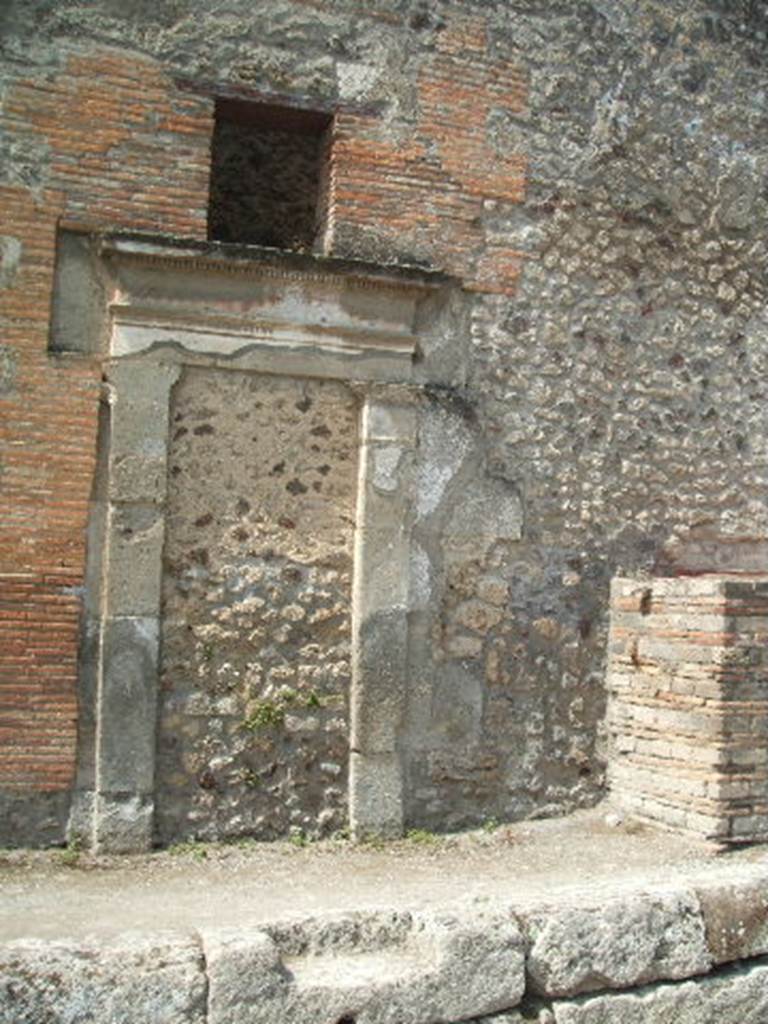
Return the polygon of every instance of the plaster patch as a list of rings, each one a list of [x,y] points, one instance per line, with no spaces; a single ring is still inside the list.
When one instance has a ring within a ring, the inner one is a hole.
[[[4,344],[0,344],[0,394],[6,394],[14,390],[16,382],[18,357],[14,348]]]
[[[429,606],[432,595],[431,566],[429,557],[422,547],[412,541],[411,553],[410,576],[411,597],[410,604],[415,607],[425,608]]]
[[[390,493],[396,491],[398,487],[398,470],[402,454],[402,449],[393,445],[381,448],[375,448],[373,455],[373,485],[377,490]]]
[[[2,235],[0,239],[0,288],[7,288],[11,286],[17,274],[22,252],[22,243],[17,237]]]
[[[417,486],[417,509],[419,517],[423,518],[435,511],[440,504],[450,482],[458,471],[473,443],[463,422],[442,410],[436,411],[430,410],[424,420],[420,435],[420,468]]]
[[[379,72],[376,67],[359,63],[347,62],[338,62],[337,67],[337,73],[339,94],[342,99],[357,99],[367,96],[373,89],[379,80]]]

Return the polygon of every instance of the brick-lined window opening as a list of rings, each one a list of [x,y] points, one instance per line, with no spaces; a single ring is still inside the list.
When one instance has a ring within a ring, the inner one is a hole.
[[[332,116],[327,113],[221,97],[216,102],[212,153],[208,233],[211,240],[232,243],[255,244],[293,250],[311,250],[322,228],[324,165],[327,158],[327,138]]]

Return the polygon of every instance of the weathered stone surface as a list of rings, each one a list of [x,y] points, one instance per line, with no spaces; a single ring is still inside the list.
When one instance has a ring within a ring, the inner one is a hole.
[[[707,569],[741,544],[741,565],[754,565],[768,528],[765,494],[765,173],[768,145],[763,98],[766,61],[764,5],[746,0],[666,0],[473,4],[380,0],[375,3],[274,1],[267,26],[258,5],[232,0],[225,13],[198,3],[123,5],[99,0],[88,4],[3,4],[3,93],[11,116],[0,169],[18,225],[3,227],[24,243],[11,301],[20,402],[10,450],[25,454],[11,469],[9,495],[25,494],[21,509],[4,519],[7,545],[15,547],[21,521],[41,574],[58,559],[51,528],[77,553],[83,523],[70,510],[69,478],[92,441],[75,374],[58,378],[68,418],[84,423],[57,452],[44,514],[39,516],[38,479],[25,468],[44,434],[28,428],[24,408],[39,373],[40,405],[50,399],[48,371],[26,355],[44,348],[43,311],[50,291],[49,259],[56,218],[67,216],[179,234],[205,235],[212,101],[174,87],[178,75],[334,107],[340,96],[362,97],[375,113],[353,113],[338,135],[352,155],[327,242],[337,253],[453,265],[459,250],[467,282],[483,286],[505,259],[511,269],[498,294],[455,289],[450,318],[420,346],[412,370],[426,386],[439,379],[452,439],[470,440],[478,475],[464,473],[448,442],[431,450],[426,479],[448,484],[428,491],[446,502],[421,539],[437,614],[408,651],[418,696],[408,707],[409,819],[431,825],[561,811],[595,800],[603,781],[601,743],[607,581],[618,572],[647,574],[676,561],[696,531],[707,529],[706,549],[694,568]],[[526,505],[524,533],[445,573],[440,538],[451,510],[487,478],[502,482]],[[442,728],[457,688],[441,685],[444,660],[459,661],[483,700],[474,742],[454,751]],[[509,589],[502,620],[475,604],[484,578],[500,579]],[[126,80],[148,86],[135,92],[136,118],[125,118]],[[297,352],[291,373],[318,373],[316,358]],[[87,176],[75,164],[84,143],[94,146]],[[92,92],[104,100],[100,124],[94,125]],[[504,186],[526,177],[526,195]]]
[[[0,1020],[1,1024],[135,1024],[140,1021],[161,1024],[203,1024],[206,1020],[206,985],[200,948],[194,939],[183,934],[159,932],[153,935],[128,935],[112,940],[100,939],[80,942],[21,940],[0,946]]]
[[[222,930],[203,933],[209,976],[209,1024],[302,1024],[306,1021],[353,1019],[360,1024],[434,1024],[462,1020],[518,1003],[524,988],[522,938],[516,924],[505,914],[471,910],[458,913],[367,919],[362,914],[296,930],[272,929],[273,937],[263,931]]]
[[[399,753],[394,750],[387,752],[369,752],[363,753],[353,750],[350,755],[350,826],[353,836],[358,839],[374,836],[396,838],[402,835],[404,821],[403,810],[404,782]]]
[[[703,919],[697,899],[693,894],[684,891],[614,898],[598,908],[561,908],[530,914],[526,922],[530,945],[527,968],[533,991],[548,996],[561,996],[608,987],[622,988],[664,978],[682,978],[708,971],[712,961],[706,942]]]
[[[7,235],[0,235],[0,289],[7,288],[12,284],[17,273],[22,252],[22,243],[19,238]]]
[[[107,558],[109,566],[106,597],[111,616],[157,616],[160,604],[160,590],[164,533],[164,518],[155,505],[116,505],[112,510]]]
[[[157,680],[158,624],[155,618],[126,618],[109,619],[104,625],[103,639],[104,661],[100,711],[101,725],[97,747],[99,785],[104,792],[148,794],[152,792],[154,779],[154,738],[157,707]]]
[[[3,343],[0,347],[0,395],[12,393],[15,389],[18,370],[18,354],[16,349],[7,344]]]
[[[554,1024],[761,1024],[768,1019],[768,966],[765,962],[746,965],[708,977],[678,983],[650,986],[636,992],[603,994],[571,1002],[553,1004]]]
[[[83,820],[73,820],[72,827],[78,829],[79,838],[88,840],[92,837],[96,851],[111,854],[136,853],[151,850],[154,839],[154,798],[150,795],[133,792],[102,793],[97,791],[90,802],[86,798],[85,805],[78,810],[93,811],[92,833]]]
[[[768,876],[723,883],[702,885],[695,889],[701,907],[705,925],[707,942],[715,963],[720,963],[757,956],[768,953]]]
[[[27,792],[10,791],[0,795],[0,845],[9,847],[18,845],[31,847],[56,845],[64,841],[67,818],[71,797],[68,791],[36,792],[31,790]]]
[[[106,339],[106,293],[97,268],[96,247],[88,236],[78,233],[65,231],[58,234],[49,348],[56,352],[88,353],[101,351]]]
[[[762,1024],[768,1017],[768,966],[763,962],[753,962],[693,980],[642,987],[634,991],[584,996],[574,1000],[556,1000],[552,1003],[530,1002],[523,1008],[479,1018],[475,1024]]]

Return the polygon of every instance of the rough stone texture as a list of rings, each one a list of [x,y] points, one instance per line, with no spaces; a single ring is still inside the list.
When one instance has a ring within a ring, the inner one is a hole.
[[[640,817],[722,842],[751,842],[768,838],[768,752],[764,749],[768,728],[768,678],[766,674],[765,636],[768,619],[768,579],[764,576],[751,577],[705,576],[647,581],[613,580],[607,687],[609,691],[608,723],[611,737],[610,780],[614,798]]]
[[[685,977],[706,972],[713,961],[706,943],[704,923],[698,902],[693,894],[675,892],[669,894],[643,895],[609,901],[604,906],[582,909],[561,909],[531,915],[526,922],[530,945],[527,968],[533,991],[546,996],[572,995],[601,988],[624,988],[660,979]]]
[[[206,984],[200,947],[194,940],[184,935],[160,932],[155,935],[140,934],[107,941],[103,939],[83,942],[21,940],[0,946],[0,1023],[9,1024],[82,1024],[89,1021],[113,1024],[134,1024],[138,1021],[152,1021],[158,1024],[204,1024],[206,1020]]]
[[[765,876],[750,879],[708,884],[697,887],[696,892],[704,920],[708,947],[716,964],[768,954],[768,889]]]
[[[674,984],[659,984],[624,993],[608,993],[548,1004],[528,1002],[522,1008],[476,1019],[476,1024],[762,1024],[768,1013],[768,963],[753,961],[706,977]]]
[[[511,818],[556,811],[592,799],[594,782],[590,765],[595,743],[595,723],[601,708],[600,678],[595,674],[583,679],[593,638],[573,639],[564,620],[543,614],[528,622],[526,644],[512,644],[519,624],[527,614],[516,602],[520,581],[515,575],[525,547],[523,495],[516,482],[496,477],[478,433],[477,411],[471,392],[432,389],[421,409],[410,590],[411,614],[411,668],[406,736],[408,774],[407,819],[437,828],[456,827],[490,817]],[[542,678],[548,652],[557,648],[557,683],[543,685]]]
[[[400,742],[410,686],[408,655],[409,567],[413,521],[413,498],[417,413],[405,388],[380,388],[368,396],[363,410],[355,554],[353,669],[350,794],[350,821],[353,837],[362,838],[368,835],[400,836],[403,829],[405,800]]]
[[[193,895],[176,931],[129,933],[106,939],[126,918],[98,922],[100,939],[10,939],[0,944],[0,1021],[15,1024],[158,1021],[216,1024],[291,1024],[353,1020],[368,1024],[439,1024],[468,1020],[497,1024],[764,1024],[768,1007],[768,957],[755,955],[765,948],[765,858],[746,854],[737,859],[701,861],[672,887],[649,894],[647,876],[640,875],[598,906],[595,891],[609,892],[604,879],[592,887],[541,886],[533,900],[530,891],[521,899],[490,897],[411,910],[404,901],[380,909],[260,918],[258,928],[236,915],[222,928]],[[79,892],[108,899],[105,883],[92,880]],[[201,939],[186,934],[202,911]],[[215,868],[211,863],[195,877],[197,890]],[[592,890],[586,909],[574,903]],[[66,935],[72,922],[58,915]],[[724,958],[738,958],[725,968],[719,964]]]
[[[5,847],[42,847],[59,845],[65,841],[68,814],[70,809],[71,795],[67,789],[37,792],[24,787],[19,791],[9,789],[0,796],[0,844]]]
[[[753,965],[746,964],[720,974],[675,985],[658,985],[636,992],[589,997],[577,1002],[554,1005],[554,1024],[761,1024],[768,1016],[768,964],[758,962]]]
[[[476,910],[432,915],[359,915],[293,927],[276,927],[267,931],[222,930],[203,934],[209,975],[209,1024],[301,1024],[308,1020],[353,1020],[362,1024],[427,1024],[457,1021],[517,1004],[524,990],[522,939],[518,927],[508,915]]]
[[[342,828],[346,822],[352,528],[355,514],[358,430],[356,398],[337,383],[189,369],[178,385],[173,398],[163,598],[163,642],[157,787],[159,836],[164,843],[180,836],[214,837],[249,834],[268,839],[292,829],[316,835]]]

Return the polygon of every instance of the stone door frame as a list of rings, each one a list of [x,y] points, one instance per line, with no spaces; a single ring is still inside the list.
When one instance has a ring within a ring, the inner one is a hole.
[[[82,656],[78,775],[69,829],[99,850],[115,852],[146,850],[152,846],[163,550],[171,389],[185,366],[236,369],[264,374],[335,379],[352,386],[362,396],[352,598],[352,678],[350,700],[349,822],[353,836],[397,836],[403,829],[403,777],[398,744],[407,693],[408,573],[417,427],[417,387],[413,379],[420,309],[448,283],[442,276],[332,260],[218,246],[184,246],[132,236],[94,236],[67,233],[60,236],[51,346],[59,352],[98,353],[103,357],[105,386],[99,443],[100,456],[90,520]],[[141,532],[140,557],[126,540]]]

